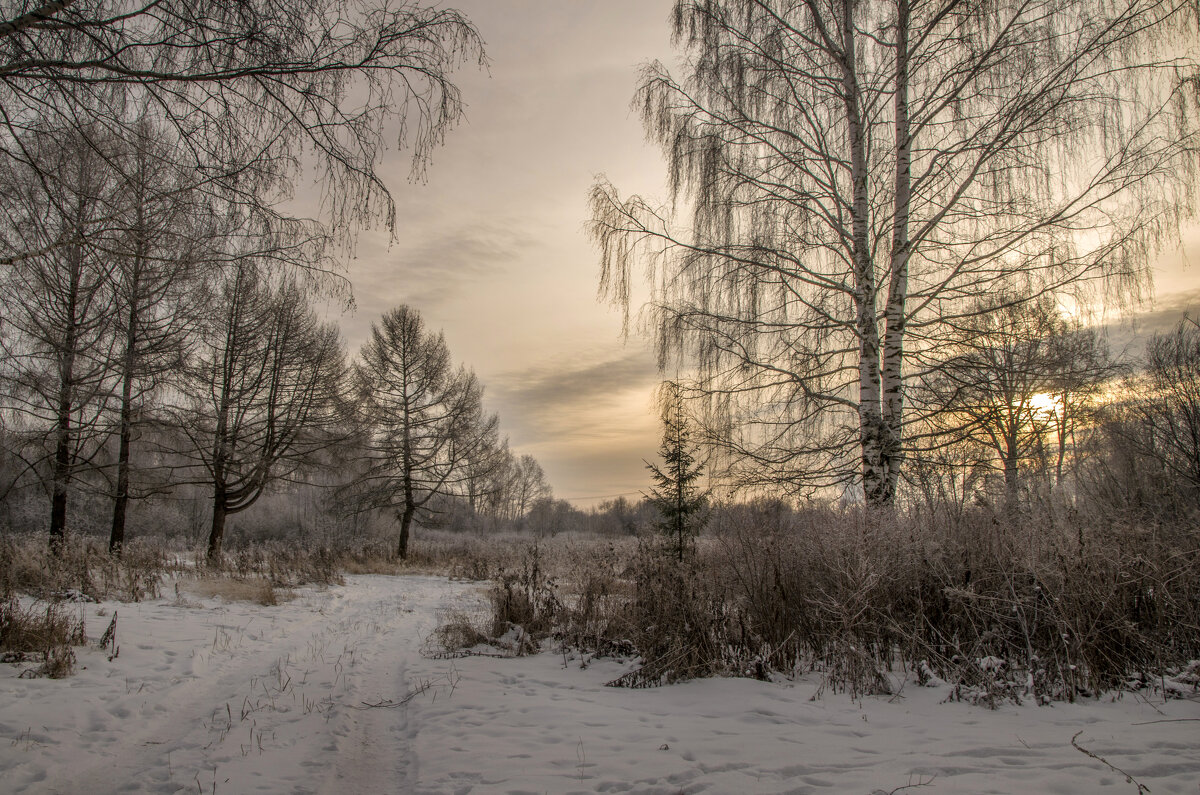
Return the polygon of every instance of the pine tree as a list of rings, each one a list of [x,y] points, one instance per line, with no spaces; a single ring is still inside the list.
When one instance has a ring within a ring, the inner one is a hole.
[[[700,531],[704,522],[704,511],[707,501],[707,492],[698,488],[704,465],[696,460],[697,447],[691,442],[691,429],[684,409],[682,394],[677,384],[668,381],[663,388],[662,412],[663,436],[659,451],[663,466],[646,463],[655,484],[648,496],[661,515],[658,527],[670,539],[673,550],[678,560],[682,561],[688,541]]]

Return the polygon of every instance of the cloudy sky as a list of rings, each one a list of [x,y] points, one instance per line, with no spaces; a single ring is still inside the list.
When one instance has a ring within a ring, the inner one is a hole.
[[[500,414],[502,428],[516,453],[532,453],[543,464],[556,495],[584,507],[613,494],[636,496],[648,483],[642,460],[654,458],[658,432],[650,403],[658,380],[650,351],[640,339],[622,340],[620,313],[597,301],[598,258],[584,231],[587,194],[597,174],[605,174],[625,191],[663,195],[665,171],[657,150],[645,144],[639,120],[628,109],[641,63],[673,57],[667,23],[670,0],[608,0],[583,3],[554,0],[455,0],[485,38],[489,70],[462,69],[455,77],[468,106],[467,119],[436,153],[425,184],[410,184],[404,152],[397,153],[386,173],[399,207],[397,241],[389,246],[385,235],[363,235],[349,269],[358,309],[340,322],[350,351],[358,350],[374,318],[403,302],[419,310],[430,327],[443,329],[454,358],[474,369],[485,385],[488,408]]]
[[[622,339],[620,313],[596,301],[598,257],[584,231],[588,190],[597,174],[605,174],[624,194],[665,195],[664,165],[657,149],[645,144],[640,123],[629,107],[641,63],[655,59],[673,63],[667,19],[672,0],[454,0],[486,39],[489,70],[464,69],[455,76],[468,106],[468,118],[436,153],[425,184],[410,184],[404,152],[395,153],[384,172],[399,206],[397,240],[389,246],[385,234],[364,234],[349,269],[358,309],[340,321],[351,352],[361,346],[373,319],[402,302],[419,310],[430,327],[443,329],[454,358],[476,371],[515,451],[536,455],[558,496],[585,507],[613,494],[635,496],[649,484],[642,461],[656,455],[658,428],[650,403],[658,380],[650,350],[639,338]],[[1150,325],[1175,322],[1184,307],[1200,307],[1200,230],[1191,230],[1186,255],[1175,251],[1163,259],[1156,287],[1157,299],[1146,318]]]

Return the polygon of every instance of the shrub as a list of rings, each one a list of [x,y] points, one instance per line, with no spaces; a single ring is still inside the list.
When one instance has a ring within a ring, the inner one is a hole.
[[[713,534],[702,538],[683,562],[649,538],[636,546],[558,538],[508,554],[513,563],[500,567],[492,597],[492,636],[519,625],[537,639],[551,638],[594,655],[614,648],[641,655],[641,667],[613,682],[617,685],[644,686],[708,675],[766,676],[816,671],[831,690],[857,696],[891,692],[904,677],[951,686],[949,697],[990,705],[1031,698],[1040,703],[1092,695],[1183,669],[1200,655],[1200,538],[1185,528],[1124,526],[1081,518],[1005,523],[983,508],[965,510],[952,518],[884,516],[858,510],[811,509],[795,511],[764,503],[716,513]]]
[[[64,678],[74,672],[75,657],[72,646],[87,643],[83,619],[68,615],[61,601],[51,601],[43,608],[40,602],[24,607],[15,596],[10,596],[0,604],[0,661],[17,663],[42,660],[40,667],[23,671],[22,676],[47,676],[51,678]]]

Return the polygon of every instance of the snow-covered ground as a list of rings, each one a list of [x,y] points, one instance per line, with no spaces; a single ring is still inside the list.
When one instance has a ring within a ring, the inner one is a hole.
[[[1164,701],[1134,692],[1081,703],[987,709],[943,701],[948,690],[907,685],[897,697],[854,700],[819,690],[816,677],[785,684],[721,678],[649,690],[620,690],[603,686],[629,667],[604,659],[581,665],[554,652],[526,658],[433,659],[422,655],[426,640],[446,611],[478,610],[480,586],[432,577],[357,576],[343,588],[301,589],[294,600],[272,607],[192,597],[135,604],[83,605],[89,636],[98,637],[116,610],[120,655],[111,661],[98,650],[80,651],[78,674],[65,680],[19,679],[20,666],[0,666],[0,792],[91,793],[125,792],[270,793],[510,793],[641,792],[645,793],[872,792],[985,793],[1135,793],[1136,786],[1075,744],[1122,770],[1155,793],[1200,793],[1200,697]]]

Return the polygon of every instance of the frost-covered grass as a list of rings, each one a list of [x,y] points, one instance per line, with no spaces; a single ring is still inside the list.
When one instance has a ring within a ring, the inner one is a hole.
[[[330,545],[273,542],[232,550],[220,568],[207,567],[200,555],[159,541],[130,545],[119,562],[85,538],[52,557],[39,538],[0,540],[0,647],[29,646],[0,669],[0,772],[7,790],[39,792],[863,792],[990,792],[1195,791],[1200,762],[1194,751],[1200,716],[1200,539],[1188,528],[881,521],[850,512],[779,512],[753,507],[731,513],[679,563],[651,538],[421,533],[408,561],[396,561],[386,540]]]
[[[644,667],[623,677],[620,684],[639,687],[714,675],[755,676],[819,672],[829,691],[853,696],[890,693],[898,676],[949,682],[956,698],[992,705],[1029,700],[1045,704],[1133,688],[1178,674],[1200,655],[1200,537],[1186,528],[1004,525],[982,522],[939,526],[895,519],[883,521],[852,512],[813,511],[766,516],[747,509],[701,539],[681,564],[653,538],[619,540],[564,538],[516,543],[513,554],[493,560],[492,615],[457,634],[499,637],[517,625],[532,637],[587,651],[632,645],[643,659]]]

